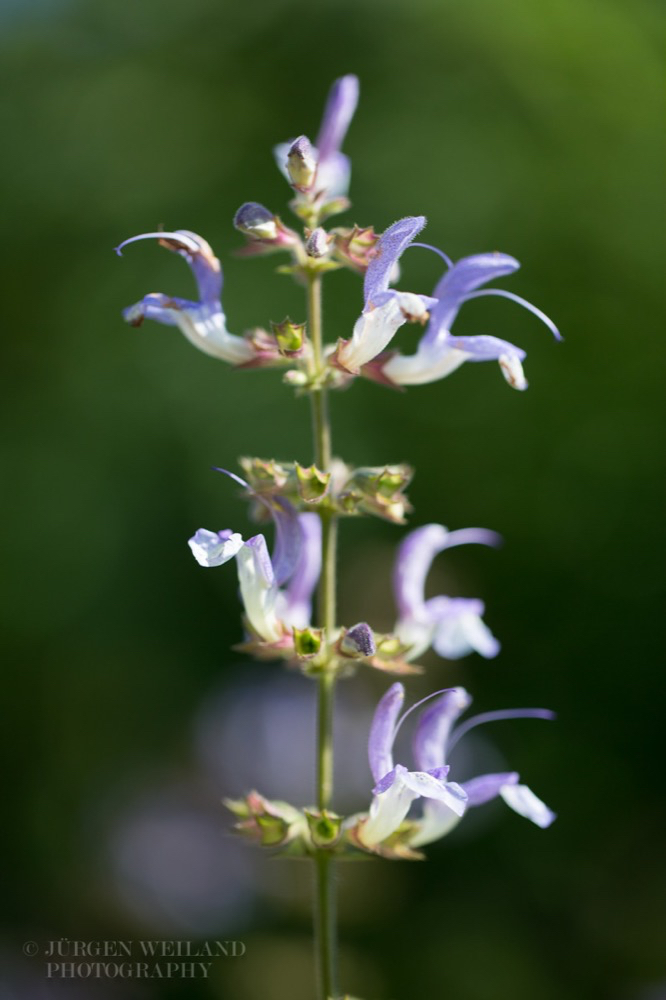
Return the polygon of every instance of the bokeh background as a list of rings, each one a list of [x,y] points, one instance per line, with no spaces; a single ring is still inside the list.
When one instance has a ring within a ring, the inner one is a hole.
[[[524,268],[503,285],[537,303],[557,321],[567,340],[559,346],[531,315],[500,299],[476,300],[461,311],[458,333],[490,332],[527,348],[528,393],[512,392],[492,364],[466,366],[447,380],[401,394],[361,382],[333,400],[336,452],[359,464],[408,461],[415,466],[413,522],[494,527],[507,541],[501,552],[459,549],[438,561],[432,591],[481,596],[504,651],[496,661],[428,662],[427,676],[408,685],[414,698],[442,685],[466,684],[480,710],[541,704],[558,710],[559,723],[503,723],[468,741],[475,764],[514,768],[561,816],[545,833],[499,806],[477,811],[422,864],[365,863],[339,873],[343,986],[366,999],[661,1000],[666,997],[662,643],[658,641],[663,531],[659,430],[663,348],[659,238],[664,209],[660,188],[658,7],[646,0],[484,0],[463,4],[440,0],[264,0],[248,3],[160,0],[1,0],[4,379],[2,600],[5,721],[3,998],[211,998],[305,1000],[313,995],[308,866],[269,860],[236,841],[219,799],[252,788],[306,802],[312,799],[312,690],[307,682],[229,651],[240,636],[234,569],[205,573],[191,559],[185,540],[199,526],[249,531],[243,501],[211,465],[231,467],[243,453],[310,461],[308,405],[281,386],[277,373],[238,374],[192,349],[177,331],[149,324],[137,331],[123,325],[119,311],[151,290],[190,296],[192,279],[183,263],[154,244],[136,244],[120,261],[111,250],[122,238],[163,225],[200,231],[224,259],[226,316],[233,331],[304,313],[299,289],[274,272],[276,259],[240,261],[231,216],[244,200],[258,200],[285,214],[288,192],[269,152],[274,143],[317,128],[328,83],[345,72],[359,73],[363,97],[345,147],[353,158],[352,211],[341,220],[383,228],[404,214],[427,214],[427,237],[454,257],[495,248],[517,256]],[[21,945],[59,940],[238,940],[246,955],[214,961],[208,981],[48,981],[43,956],[25,957]],[[342,543],[341,619],[391,626],[390,565],[401,529],[367,521],[345,524]],[[338,807],[364,809],[370,786],[364,748],[370,712],[387,681],[363,675],[340,693]],[[328,338],[347,335],[361,304],[359,279],[342,271],[329,277],[326,296]],[[437,258],[416,251],[405,258],[404,287],[429,293],[440,273]]]

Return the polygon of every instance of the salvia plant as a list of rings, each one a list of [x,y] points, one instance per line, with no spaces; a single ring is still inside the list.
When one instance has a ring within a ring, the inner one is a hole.
[[[447,760],[454,745],[472,727],[501,719],[554,717],[546,709],[501,710],[461,719],[472,699],[461,686],[439,690],[404,711],[405,687],[396,679],[379,701],[369,729],[368,809],[346,818],[332,811],[334,754],[332,737],[335,685],[365,665],[404,679],[422,670],[415,661],[430,649],[448,661],[476,652],[487,659],[497,656],[499,643],[483,620],[484,606],[480,599],[425,595],[426,579],[435,556],[456,545],[497,546],[500,537],[490,530],[427,524],[409,532],[398,547],[394,570],[395,624],[391,634],[377,633],[368,622],[340,625],[336,613],[336,541],[339,521],[347,517],[374,516],[402,526],[411,507],[405,493],[413,471],[403,463],[353,468],[332,454],[328,395],[363,377],[390,387],[416,386],[444,378],[466,362],[495,361],[510,387],[525,391],[524,349],[491,335],[457,336],[452,328],[464,302],[482,296],[503,296],[531,311],[560,340],[558,329],[541,311],[512,292],[487,284],[518,269],[515,258],[495,251],[452,260],[439,249],[416,241],[427,221],[423,216],[404,217],[378,235],[372,227],[324,227],[325,221],[349,208],[350,160],[340,149],[358,103],[359,83],[351,74],[332,84],[315,144],[303,135],[274,147],[275,161],[294,193],[289,205],[303,229],[289,228],[275,212],[253,201],[238,209],[233,224],[245,237],[244,255],[283,254],[287,261],[278,268],[306,290],[307,322],[286,321],[239,335],[229,332],[221,300],[223,277],[220,262],[204,238],[188,230],[148,232],[123,241],[117,251],[138,240],[152,239],[185,261],[193,273],[198,295],[190,300],[152,292],[123,312],[132,327],[149,320],[179,328],[192,345],[237,369],[283,368],[283,383],[310,398],[314,458],[309,464],[253,457],[240,459],[241,475],[221,469],[242,488],[253,518],[275,533],[271,552],[263,531],[246,538],[234,529],[198,529],[188,542],[194,557],[202,567],[216,567],[235,560],[243,612],[244,652],[260,660],[280,660],[315,681],[317,688],[316,802],[307,807],[268,799],[253,790],[242,800],[227,801],[239,832],[272,851],[311,859],[316,873],[315,936],[318,995],[324,1000],[341,997],[336,976],[336,939],[333,865],[366,854],[388,859],[420,859],[422,847],[446,835],[474,808],[499,797],[515,812],[545,829],[555,816],[514,771],[485,774],[457,783]],[[346,267],[363,278],[363,306],[349,337],[324,343],[321,288],[325,275]],[[413,246],[429,249],[441,259],[444,273],[430,294],[398,289],[400,257]],[[396,761],[393,750],[397,732],[414,710],[411,760]],[[415,352],[408,354],[396,347],[396,334],[408,323],[423,327]]]

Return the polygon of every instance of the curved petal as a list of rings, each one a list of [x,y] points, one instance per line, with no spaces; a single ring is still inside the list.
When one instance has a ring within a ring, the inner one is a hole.
[[[421,713],[416,727],[412,746],[414,759],[419,770],[427,771],[446,765],[447,746],[452,726],[458,718],[471,704],[472,698],[464,688],[457,687],[439,698]]]
[[[153,294],[148,296],[140,303],[124,311],[124,317],[132,325],[138,325],[139,316],[171,325],[176,325],[191,343],[208,355],[235,365],[243,364],[251,360],[256,355],[248,340],[229,333],[226,328],[226,319],[219,303],[214,307],[204,304]]]
[[[116,249],[117,254],[122,256],[122,249],[131,243],[145,239],[157,239],[163,247],[177,253],[187,261],[195,277],[201,302],[211,304],[219,301],[222,288],[222,271],[220,263],[207,242],[197,234],[187,230],[144,233],[123,241]]]
[[[240,549],[237,555],[237,567],[242,600],[248,621],[253,630],[263,639],[268,642],[277,641],[281,636],[280,625],[275,612],[275,604],[278,591],[271,562],[263,535],[257,535],[248,540]]]
[[[500,536],[486,529],[472,528],[449,533],[442,525],[430,524],[410,533],[400,545],[394,570],[393,583],[399,618],[394,630],[400,640],[411,646],[408,658],[413,659],[432,644],[439,655],[449,659],[455,659],[475,650],[488,657],[496,655],[500,646],[480,619],[484,603],[474,599],[439,597],[424,600],[426,578],[434,557],[446,548],[461,544],[476,543],[494,546],[501,542]]]
[[[499,277],[510,274],[520,267],[519,262],[511,256],[500,253],[484,253],[463,258],[456,262],[443,276],[432,294],[439,300],[439,304],[433,312],[429,328],[430,336],[434,337],[440,329],[450,330],[460,307],[468,295],[487,282]]]
[[[312,595],[317,584],[321,569],[321,522],[319,516],[312,511],[298,515],[301,532],[301,546],[297,561],[287,588],[281,596],[279,617],[288,625],[303,629],[310,624]]]
[[[423,621],[432,622],[436,620],[435,612],[437,608],[424,600],[425,584],[427,576],[435,556],[446,549],[465,544],[479,544],[494,547],[502,543],[501,536],[491,530],[478,528],[459,529],[450,533],[444,526],[437,524],[429,524],[410,532],[400,544],[394,568],[393,583],[396,604],[401,618],[412,618]]]
[[[244,338],[229,333],[226,328],[226,319],[221,309],[213,309],[203,304],[195,310],[183,310],[178,313],[177,321],[181,330],[192,344],[209,355],[236,365],[244,364],[254,358],[255,353],[250,343]]]
[[[303,544],[304,540],[302,523],[293,505],[285,498],[277,496],[266,502],[270,509],[276,529],[276,536],[274,549],[271,559],[276,581],[279,587],[292,577],[303,552]]]
[[[205,567],[215,567],[225,563],[237,555],[244,542],[242,536],[227,529],[217,532],[212,532],[206,529],[200,529],[187,541],[198,564]]]
[[[349,74],[335,80],[330,89],[316,143],[319,152],[320,164],[326,161],[335,153],[339,152],[356,109],[359,95],[359,80],[355,75]]]
[[[468,806],[473,807],[482,805],[498,797],[505,786],[514,785],[519,781],[519,775],[515,771],[506,773],[492,773],[480,776],[465,782],[462,785],[468,796]]]
[[[406,217],[392,224],[381,236],[375,248],[375,255],[368,266],[364,281],[364,297],[366,310],[370,307],[378,294],[388,289],[391,273],[395,264],[408,245],[426,224],[426,219],[423,215],[415,217]]]
[[[482,335],[455,338],[442,328],[434,339],[428,328],[413,355],[395,354],[382,367],[382,374],[398,385],[415,385],[426,384],[448,376],[466,361],[476,361],[497,360],[508,383],[516,389],[523,390],[528,386],[521,364],[526,355],[524,351],[511,343],[492,336]]]
[[[398,682],[391,686],[381,699],[374,714],[371,726],[368,744],[368,752],[370,768],[375,782],[379,782],[387,773],[393,770],[392,746],[398,717],[404,701],[405,690],[402,684]]]
[[[327,159],[319,162],[315,182],[316,189],[325,193],[327,199],[337,198],[346,195],[349,189],[351,174],[351,161],[346,155],[340,152],[332,153]]]
[[[196,302],[176,297],[169,297],[160,293],[152,293],[123,312],[124,319],[131,325],[138,326],[147,318],[167,325],[178,326],[190,342],[209,355],[233,364],[242,364],[251,360],[256,353],[247,339],[228,333],[226,326],[226,320],[220,301],[222,282],[222,272],[219,260],[214,255],[208,243],[195,233],[185,230],[144,233],[124,241],[115,250],[121,255],[125,245],[145,239],[157,239],[163,247],[177,253],[187,261],[196,279],[200,300]]]
[[[455,782],[445,782],[426,772],[417,771],[413,772],[408,771],[401,777],[405,784],[417,796],[435,800],[443,803],[458,816],[463,816],[467,803],[467,796],[463,788]]]
[[[311,537],[314,529],[309,521],[301,519],[293,505],[285,498],[279,496],[273,497],[266,497],[256,492],[243,478],[228,470],[220,467],[214,467],[215,471],[221,472],[239,485],[270,512],[276,531],[274,548],[271,560],[277,584],[282,585],[292,577],[302,556],[305,540],[304,531],[307,524],[309,533],[307,540],[312,541]]]
[[[397,830],[405,818],[414,799],[418,797],[418,793],[411,790],[405,783],[403,775],[408,773],[404,767],[397,766],[395,779],[387,790],[373,797],[368,819],[362,825],[359,830],[359,839],[367,846],[372,846],[384,840]]]
[[[397,385],[404,386],[428,384],[450,375],[469,358],[463,351],[453,348],[446,342],[437,345],[435,350],[423,345],[423,337],[414,355],[394,354],[382,367],[382,374]]]
[[[434,557],[446,547],[449,533],[444,526],[437,524],[428,524],[409,533],[399,546],[393,574],[393,585],[396,604],[401,618],[413,618],[419,620],[427,620],[424,597],[425,581]]]
[[[433,647],[439,656],[446,659],[458,659],[474,651],[486,658],[494,658],[500,651],[500,644],[482,620],[483,603],[474,599],[450,598],[446,614],[438,624],[433,639]]]
[[[460,821],[461,817],[444,803],[431,799],[424,801],[423,815],[417,831],[410,839],[410,846],[417,848],[423,846],[440,839],[451,831]]]
[[[165,325],[176,326],[180,325],[179,313],[185,310],[195,310],[199,308],[199,304],[190,300],[166,296],[161,293],[149,293],[140,301],[126,308],[122,312],[123,318],[129,325],[137,327],[141,325],[145,319],[156,321]]]
[[[511,343],[490,335],[477,335],[466,337],[452,337],[448,340],[452,348],[465,352],[466,360],[474,362],[490,360],[497,360],[499,364],[503,375],[508,384],[519,390],[525,390],[528,386],[522,367],[522,362],[526,356],[526,352]]]
[[[546,828],[555,820],[556,814],[545,805],[526,785],[514,784],[504,785],[500,790],[500,794],[508,806],[520,815],[529,819],[539,827]]]
[[[431,300],[424,296],[408,293],[390,291],[381,293],[379,297],[380,303],[375,307],[363,312],[355,324],[352,336],[348,341],[341,342],[337,352],[337,361],[351,373],[357,374],[361,368],[384,350],[391,341],[400,327],[408,321],[419,322],[427,316],[428,304]]]
[[[392,632],[407,649],[404,655],[404,659],[409,662],[417,659],[431,647],[435,629],[434,625],[430,622],[419,621],[414,618],[409,617],[398,619]]]
[[[529,387],[524,373],[520,359],[515,352],[512,354],[506,354],[499,357],[498,362],[503,375],[508,384],[519,391],[523,391]]]
[[[475,362],[491,360],[498,360],[504,355],[514,355],[521,361],[525,359],[526,352],[511,343],[490,335],[476,335],[460,337],[450,337],[449,341],[450,347],[466,352],[467,360]]]

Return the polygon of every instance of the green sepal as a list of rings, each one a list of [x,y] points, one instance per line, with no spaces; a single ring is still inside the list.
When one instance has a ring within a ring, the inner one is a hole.
[[[271,323],[272,330],[276,340],[280,354],[286,357],[294,357],[300,355],[303,350],[306,337],[305,331],[306,327],[305,323],[297,324],[293,322],[288,317],[280,323]]]
[[[372,657],[365,660],[366,664],[376,669],[389,674],[399,676],[423,674],[423,667],[409,662],[404,657],[411,647],[401,641],[393,634],[382,635],[376,635],[376,654]]]
[[[353,228],[339,229],[333,230],[335,253],[343,260],[346,265],[351,267],[358,272],[364,273],[370,261],[374,255],[374,249],[379,239],[379,234],[375,234],[373,226],[361,228],[356,224]]]
[[[271,459],[266,460],[255,457],[243,457],[239,459],[239,463],[251,487],[259,493],[277,493],[282,491],[293,474],[293,467]]]
[[[314,503],[320,501],[326,494],[330,485],[331,473],[325,473],[319,470],[314,464],[307,468],[295,463],[295,467],[298,484],[298,491],[301,499],[308,503]]]
[[[337,842],[340,836],[343,819],[338,815],[325,810],[319,811],[305,809],[304,811],[308,825],[312,842],[317,847],[331,847]]]
[[[293,628],[294,644],[294,652],[299,659],[310,659],[317,655],[321,650],[323,639],[323,630],[311,627],[307,627],[303,629]]]
[[[224,804],[240,821],[234,826],[239,833],[255,841],[261,846],[269,848],[281,847],[307,835],[307,827],[303,813],[288,803],[277,800],[268,800],[254,790],[241,800],[224,799]]]
[[[410,841],[419,828],[419,824],[406,819],[391,835],[379,843],[371,846],[364,844],[361,838],[363,826],[367,820],[367,814],[358,814],[346,821],[343,839],[349,849],[384,858],[390,860],[401,860],[420,861],[425,859],[425,855],[411,846]]]
[[[332,216],[346,211],[351,207],[351,203],[350,199],[344,196],[340,196],[323,203],[319,209],[319,220],[322,221]]]
[[[408,499],[403,492],[413,477],[413,471],[408,465],[400,464],[381,467],[365,467],[355,470],[343,489],[340,498],[347,506],[354,505],[361,511],[373,514],[394,523],[404,523],[406,515],[412,509]]]

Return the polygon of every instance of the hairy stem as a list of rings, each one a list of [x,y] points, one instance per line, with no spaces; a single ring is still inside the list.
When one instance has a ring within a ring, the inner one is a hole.
[[[315,907],[316,929],[317,973],[320,1000],[329,1000],[336,995],[335,977],[337,944],[336,939],[335,902],[332,858],[326,850],[320,849],[315,857],[316,871],[316,900]],[[327,389],[320,384],[323,367],[323,349],[321,295],[321,275],[311,272],[308,276],[308,330],[312,347],[315,384],[310,393],[313,428],[315,463],[321,471],[330,471],[331,457],[331,434]],[[330,807],[333,789],[333,714],[335,675],[325,668],[318,680],[317,735],[317,804],[320,811]],[[337,518],[329,511],[322,511],[322,571],[318,591],[318,623],[325,631],[329,649],[336,622],[336,574]]]

